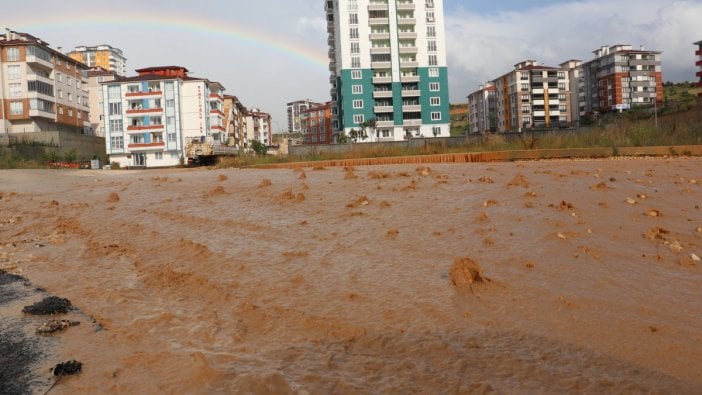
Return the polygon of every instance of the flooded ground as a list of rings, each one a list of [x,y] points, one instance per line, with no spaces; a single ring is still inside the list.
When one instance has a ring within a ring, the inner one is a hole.
[[[295,170],[252,170],[60,171],[26,170],[0,172],[0,268],[22,276],[51,294],[66,298],[94,323],[69,328],[53,337],[49,361],[34,368],[35,391],[46,390],[51,363],[74,358],[84,364],[81,374],[63,379],[50,393],[412,393],[617,392],[702,393],[702,209],[702,159],[621,159],[416,166],[409,165]],[[483,282],[455,284],[451,265],[465,256],[478,264]],[[16,314],[5,306],[2,315]]]

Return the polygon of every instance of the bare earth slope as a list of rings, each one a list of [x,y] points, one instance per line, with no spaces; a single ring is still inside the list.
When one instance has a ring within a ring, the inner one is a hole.
[[[342,169],[292,170],[0,171],[0,268],[21,275],[52,294],[66,298],[98,324],[73,327],[62,333],[54,354],[64,361],[73,358],[84,363],[82,374],[62,380],[51,393],[322,393],[627,392],[702,393],[702,263],[695,259],[702,255],[702,159],[625,159],[416,166],[403,165]],[[451,266],[466,256],[476,264],[482,281],[475,281],[467,267]],[[39,368],[35,375],[50,375]]]

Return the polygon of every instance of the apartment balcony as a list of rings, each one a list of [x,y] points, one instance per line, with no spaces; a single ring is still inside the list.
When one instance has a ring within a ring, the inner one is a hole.
[[[639,60],[633,59],[629,61],[629,66],[634,67],[638,65],[645,66],[655,66],[660,64],[660,61],[652,60]]]
[[[416,25],[417,21],[416,18],[398,18],[397,21],[398,25]]]
[[[400,47],[399,49],[399,53],[402,54],[417,54],[418,52],[418,48],[415,46],[409,46],[407,47]]]
[[[415,10],[415,6],[414,2],[400,2],[396,3],[396,9],[399,11],[410,11]]]
[[[54,66],[52,62],[30,54],[27,50],[26,61],[27,63],[32,66],[39,66],[48,69],[53,69]]]
[[[54,85],[55,81],[51,79],[38,74],[27,74],[27,80],[30,81],[38,81],[43,82],[47,84]]]
[[[391,48],[389,47],[374,47],[370,49],[370,54],[390,54],[391,52]]]
[[[130,132],[140,132],[152,130],[163,130],[166,126],[162,124],[157,124],[159,125],[131,125],[127,127],[127,131]]]
[[[652,81],[630,81],[630,86],[633,87],[654,87],[656,86],[656,82]]]
[[[334,83],[336,82],[337,78],[336,74],[332,73],[329,78],[329,82],[333,84]]]
[[[392,83],[392,77],[387,76],[385,77],[373,77],[372,81],[374,85],[375,84],[385,84]]]
[[[327,32],[330,33],[334,32],[334,27],[335,25],[333,21],[328,21],[327,26]]]
[[[369,25],[374,26],[381,25],[385,26],[389,24],[389,19],[387,18],[369,18]]]
[[[371,41],[374,40],[389,40],[390,38],[390,33],[388,32],[374,32],[376,33],[371,33],[369,34],[369,38]]]
[[[43,118],[51,120],[55,120],[56,118],[56,114],[52,112],[49,112],[37,109],[29,109],[29,117],[32,118]]]
[[[217,115],[223,118],[224,117],[224,113],[221,110],[217,109],[211,109],[210,111],[210,115]]]
[[[700,50],[695,51],[695,55],[698,56],[702,56],[702,49],[698,49]]]
[[[418,97],[421,95],[421,91],[419,90],[402,90],[402,97]]]
[[[56,102],[56,98],[52,96],[47,95],[35,91],[31,91],[27,93],[27,99],[40,99],[48,101],[54,103]]]
[[[149,97],[162,96],[163,92],[159,90],[153,90],[151,91],[146,91],[128,92],[124,95],[127,97],[139,97],[144,96]]]
[[[384,61],[380,62],[371,62],[371,68],[374,69],[389,69],[392,67],[391,62],[387,61]]]
[[[554,105],[558,106],[560,103],[561,102],[557,99],[553,99],[555,100],[549,100],[548,103],[550,106],[553,105]]]
[[[373,98],[392,98],[393,96],[393,92],[390,90],[386,91],[374,91],[373,94]]]
[[[398,31],[398,38],[401,39],[416,39],[417,37],[417,33],[415,32],[404,32],[400,31],[399,33]]]
[[[531,89],[531,94],[536,95],[543,95],[544,93],[544,89],[542,88],[538,88],[540,89]]]
[[[383,11],[388,10],[388,3],[386,2],[371,2],[368,6],[368,11]]]
[[[335,48],[331,47],[328,52],[328,58],[331,59],[335,59],[336,55],[336,51]]]
[[[126,147],[132,151],[142,151],[157,150],[162,149],[166,146],[164,141],[158,141],[160,142],[144,143],[130,143]]]
[[[551,94],[555,95],[559,94],[559,88],[549,88],[548,90],[548,94],[552,95]]]
[[[419,67],[419,63],[415,60],[401,60],[400,63],[400,67],[403,68],[415,68]]]
[[[422,124],[422,120],[420,119],[411,119],[409,120],[403,120],[403,126],[419,126]],[[376,127],[377,129],[377,124]]]
[[[418,104],[414,104],[416,105],[403,105],[402,108],[403,112],[421,112],[422,107]]]
[[[390,120],[388,121],[376,121],[375,127],[378,128],[382,128],[393,127],[394,125],[394,121]]]
[[[336,70],[336,62],[330,62],[329,65],[329,71],[335,72]]]
[[[393,113],[394,109],[394,107],[392,106],[374,106],[374,113]]]
[[[533,114],[534,117],[544,117],[546,113],[544,112],[546,111],[534,111]]]
[[[698,71],[696,74],[696,76],[702,78],[702,71]]]
[[[698,66],[702,67],[702,59],[699,60],[695,62],[696,66]]]
[[[537,106],[543,106],[545,105],[545,101],[543,100],[534,100],[532,103],[532,105]]]
[[[126,110],[126,114],[129,115],[135,115],[152,114],[163,113],[163,108],[146,108],[148,109],[140,108],[136,108],[134,109],[130,109]]]
[[[418,82],[420,81],[420,77],[417,75],[404,75],[406,76],[401,76],[401,82],[406,83]]]

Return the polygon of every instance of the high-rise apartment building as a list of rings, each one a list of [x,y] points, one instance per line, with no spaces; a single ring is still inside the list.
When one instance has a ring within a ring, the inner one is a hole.
[[[10,136],[23,133],[63,131],[68,132],[85,133],[84,127],[88,122],[88,95],[86,74],[87,66],[49,47],[48,43],[29,34],[7,30],[0,38],[0,138],[9,141]]]
[[[303,136],[303,140],[304,144],[329,144],[331,141],[332,128],[331,127],[331,104],[330,102],[310,108],[301,112],[301,128]]]
[[[449,102],[443,5],[443,0],[325,0],[329,46],[331,95],[332,101],[332,125],[336,139],[340,132],[349,135],[352,130],[360,130],[372,124],[370,138],[365,142],[402,140],[411,137],[450,136]]]
[[[626,110],[634,106],[655,106],[663,101],[663,84],[661,68],[661,52],[644,50],[642,46],[639,50],[632,49],[631,45],[604,46],[594,51],[595,59],[582,64],[579,88],[580,100],[579,107],[582,114],[592,114],[605,112]]]
[[[136,76],[102,83],[103,122],[105,130],[106,150],[111,162],[117,162],[124,167],[158,167],[178,165],[186,155],[186,149],[188,141],[210,139],[221,142],[224,138],[223,87],[219,83],[200,78],[189,76],[186,68],[178,66],[165,66],[139,69]]]
[[[96,136],[105,137],[105,130],[103,120],[104,116],[102,102],[102,87],[100,83],[112,81],[118,78],[118,74],[99,67],[91,68],[87,73],[88,81],[89,103],[89,133]]]
[[[115,72],[119,75],[124,76],[126,75],[126,59],[120,49],[112,47],[109,45],[88,46],[81,46],[77,47],[72,51],[67,54],[72,58],[79,61],[91,67],[100,67],[106,70]]]
[[[698,86],[702,88],[702,40],[695,43],[693,44],[698,47],[695,53],[697,57],[696,66],[698,66],[700,70],[696,73],[696,76],[699,77]],[[702,92],[701,92],[697,95],[701,97],[702,97]]]
[[[288,132],[291,133],[298,133],[302,131],[300,116],[301,112],[302,112],[310,108],[322,105],[321,103],[314,102],[308,99],[304,100],[300,100],[288,103],[287,104]]]
[[[544,66],[533,60],[527,60],[515,65],[514,69],[493,81],[495,85],[495,109],[496,127],[499,132],[519,132],[533,128],[543,129],[565,127],[571,126],[570,107],[570,90],[567,72],[559,68]]]
[[[584,86],[584,81],[580,78],[582,70],[581,66],[582,62],[581,60],[571,59],[560,64],[561,70],[567,73],[567,79],[569,83],[570,90],[569,110],[571,119],[573,126],[577,127],[580,125],[581,113],[584,113],[584,109],[581,109],[581,98],[585,93],[581,91],[581,87]]]
[[[480,86],[478,90],[472,93],[468,97],[468,112],[469,130],[471,134],[483,134],[496,131],[495,106],[495,83],[489,82],[484,86]]]

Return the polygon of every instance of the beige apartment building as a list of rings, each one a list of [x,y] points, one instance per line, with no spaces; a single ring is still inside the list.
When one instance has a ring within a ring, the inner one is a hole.
[[[89,123],[89,99],[86,74],[87,66],[49,47],[49,44],[38,38],[26,33],[15,32],[8,29],[4,35],[0,35],[0,99],[2,104],[0,108],[0,136],[7,141],[24,133],[49,132],[66,132],[85,133]]]
[[[227,141],[225,142],[229,145],[242,149],[246,147],[247,139],[247,109],[236,96],[224,95],[224,101],[223,101]]]
[[[93,68],[98,67],[111,71],[121,76],[126,76],[126,60],[121,49],[113,47],[105,44],[96,46],[81,46],[77,47],[72,51],[67,54],[72,58],[79,61]]]

